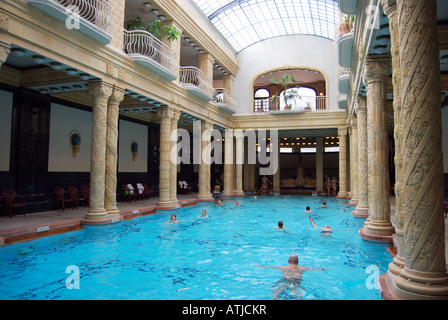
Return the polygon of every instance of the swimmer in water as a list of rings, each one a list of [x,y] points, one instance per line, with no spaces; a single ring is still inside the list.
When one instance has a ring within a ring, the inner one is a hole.
[[[308,206],[307,206],[305,211],[307,212],[311,212],[311,208]]]
[[[207,210],[202,210],[202,214],[198,217],[204,217],[202,218],[208,217],[206,211]]]
[[[322,208],[328,207],[327,206],[327,204],[325,200],[323,200],[322,204]]]
[[[168,221],[164,223],[176,223],[181,221],[177,220],[177,218],[175,214],[172,214],[171,217],[172,218]]]
[[[314,268],[302,266],[298,265],[299,260],[297,254],[291,254],[288,259],[288,265],[284,266],[279,266],[269,267],[271,266],[258,265],[261,267],[278,269],[282,270],[283,278],[278,281],[274,286],[274,288],[278,285],[278,288],[274,289],[273,293],[273,297],[274,299],[285,290],[289,288],[290,290],[290,294],[296,293],[298,301],[301,297],[300,286],[302,278],[303,272],[307,270],[314,271],[323,271],[329,268]]]
[[[217,204],[215,205],[222,206],[224,205],[221,200],[219,200],[215,203]]]
[[[241,205],[240,206],[239,201],[235,201],[235,206],[240,207]]]
[[[330,229],[329,225],[325,225],[323,228],[319,227],[317,227],[313,220],[313,219],[310,215],[309,219],[315,229],[316,228],[321,229],[321,234],[327,234],[327,235],[331,233],[332,231],[332,229]]]
[[[284,232],[285,233],[289,234],[290,233],[286,231],[282,221],[279,221],[277,226],[276,229],[276,230],[280,230]]]

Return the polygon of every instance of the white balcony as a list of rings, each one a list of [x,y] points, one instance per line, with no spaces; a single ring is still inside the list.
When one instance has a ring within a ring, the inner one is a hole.
[[[300,113],[312,111],[326,111],[326,96],[301,96],[296,98],[296,101],[293,102],[291,107],[285,106],[284,100],[279,97],[272,98],[254,99],[254,112],[257,113],[282,114],[289,113]]]
[[[349,80],[350,72],[349,68],[345,68],[339,67],[338,84],[338,89],[339,93],[343,94],[347,94],[349,89]]]
[[[186,88],[186,90],[200,97],[205,100],[209,101],[213,100],[214,92],[212,81],[207,75],[198,68],[189,66],[190,67],[180,67],[180,82],[182,86]]]
[[[235,98],[231,93],[231,92],[226,89],[222,88],[215,88],[214,91],[214,97],[213,102],[218,108],[222,109],[227,112],[232,114],[236,113],[236,102]]]
[[[350,67],[351,64],[352,50],[354,43],[354,35],[352,31],[341,36],[338,40],[338,61],[340,66],[345,67]]]
[[[124,30],[124,52],[136,62],[151,70],[165,78],[171,81],[175,80],[177,77],[179,68],[176,57],[176,53],[161,41],[147,31],[141,30],[134,30],[130,31]]]
[[[112,40],[111,29],[112,22],[111,17],[111,6],[106,0],[27,0],[27,3],[49,14],[59,20],[65,23],[68,30],[77,30],[104,44],[108,44]]]

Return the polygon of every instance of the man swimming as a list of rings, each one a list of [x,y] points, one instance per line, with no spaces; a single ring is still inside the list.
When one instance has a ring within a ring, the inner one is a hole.
[[[319,227],[318,228],[314,222],[313,218],[310,215],[309,219],[311,222],[314,228],[322,229],[321,230],[321,234],[330,234],[332,231],[332,229],[330,229],[329,225],[325,225],[323,228]]]
[[[290,294],[296,293],[298,301],[301,297],[300,287],[302,276],[304,271],[308,270],[313,271],[323,271],[329,268],[314,268],[302,266],[298,265],[299,260],[297,254],[291,254],[288,259],[288,265],[284,266],[279,266],[269,267],[271,266],[258,265],[261,267],[277,269],[281,270],[284,278],[279,280],[274,287],[278,285],[279,287],[273,291],[273,297],[274,299],[287,288],[291,289],[290,290]]]

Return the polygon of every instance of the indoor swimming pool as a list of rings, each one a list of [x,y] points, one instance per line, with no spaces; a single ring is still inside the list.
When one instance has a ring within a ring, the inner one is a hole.
[[[154,214],[110,225],[91,227],[81,230],[6,246],[0,248],[0,299],[79,300],[117,299],[192,300],[267,300],[274,299],[287,300],[300,298],[304,300],[381,300],[377,284],[378,276],[386,271],[392,258],[384,246],[362,240],[357,233],[365,220],[353,217],[347,200],[306,196],[260,196],[256,199],[248,196],[224,201],[223,207],[207,202],[171,211],[160,211]],[[301,283],[287,284],[284,291],[278,292],[284,283],[281,270],[261,267],[286,265],[290,254],[299,256],[299,265],[326,269],[319,271],[304,271]],[[333,233],[323,233],[311,224],[310,216],[318,228],[328,224]],[[178,223],[166,223],[173,212],[177,217]],[[285,230],[276,229],[279,221],[283,222]],[[327,201],[327,208],[321,208],[322,199]],[[306,205],[311,207],[312,212],[305,212]],[[204,208],[207,214],[205,218],[200,215]],[[240,207],[235,206],[235,199],[241,203]]]

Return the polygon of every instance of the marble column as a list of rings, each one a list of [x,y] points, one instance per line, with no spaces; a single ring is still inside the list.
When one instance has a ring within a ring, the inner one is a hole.
[[[211,153],[211,135],[213,127],[211,123],[203,120],[201,123],[201,157],[199,167],[198,191],[197,198],[205,201],[212,200],[211,194],[210,181],[210,175]]]
[[[397,0],[399,34],[401,86],[402,160],[402,186],[404,245],[405,264],[398,277],[388,278],[388,285],[391,289],[392,297],[400,299],[448,299],[448,278],[446,270],[445,249],[445,225],[443,207],[444,194],[443,187],[443,164],[440,96],[441,88],[436,0]]]
[[[387,80],[390,73],[391,56],[387,55],[369,56],[366,59],[364,69],[364,81],[366,85],[367,93],[367,121],[368,175],[369,197],[369,215],[360,231],[360,236],[364,239],[376,241],[391,242],[394,229],[390,220],[390,209],[389,192],[390,188],[389,173],[389,145],[387,123],[387,103],[386,90]]]
[[[119,211],[117,207],[116,193],[117,187],[117,171],[118,149],[117,147],[118,143],[118,131],[119,109],[119,105],[124,97],[124,90],[118,87],[114,87],[111,95],[108,100],[107,113],[106,145],[106,157],[105,188],[104,205],[105,209],[109,215],[118,215]]]
[[[324,191],[323,176],[323,137],[316,137],[316,190],[317,194]]]
[[[234,190],[234,183],[233,185],[234,177],[234,147],[233,149],[234,140],[233,129],[226,129],[225,134],[225,142],[224,153],[225,151],[224,160],[224,189],[221,195],[226,197],[233,196]]]
[[[174,206],[178,206],[179,202],[177,198],[177,167],[178,165],[176,161],[178,157],[173,157],[170,162],[171,163],[170,176],[170,200]],[[177,131],[178,121],[182,112],[178,110],[173,109],[173,116],[171,119],[171,131],[170,148],[170,152],[177,147]]]
[[[347,189],[347,127],[338,128],[339,144],[339,190],[337,198],[345,198],[348,196]]]
[[[89,208],[86,214],[85,220],[98,220],[107,218],[107,212],[104,207],[106,159],[107,114],[108,100],[112,93],[113,89],[112,85],[101,81],[89,82],[88,92],[92,98],[92,126],[91,149],[90,178],[90,199]]]
[[[349,203],[351,205],[357,205],[358,201],[358,140],[357,117],[354,115],[352,115],[351,120],[350,133],[351,131],[350,148],[350,156],[351,154],[350,161],[351,191],[352,195],[351,199]]]
[[[245,194],[243,190],[243,170],[244,155],[243,151],[244,151],[243,145],[244,141],[244,133],[240,130],[234,130],[235,136],[235,183],[234,196],[244,196]]]
[[[404,266],[404,242],[403,219],[403,208],[401,198],[401,190],[402,186],[401,177],[402,158],[401,147],[401,86],[399,40],[398,29],[398,20],[396,0],[381,0],[383,10],[389,19],[389,27],[391,39],[391,47],[390,51],[392,58],[392,70],[393,98],[394,120],[394,136],[395,154],[394,158],[395,166],[395,218],[396,222],[395,229],[395,245],[397,249],[397,253],[389,267],[389,271],[395,276],[399,275],[400,271]]]
[[[170,107],[160,107],[157,112],[160,120],[160,146],[159,150],[160,154],[159,173],[159,198],[157,202],[157,206],[162,209],[168,208],[172,208],[171,197],[171,176],[172,164],[170,155],[171,147],[170,136],[171,138],[171,123],[174,116],[174,110]]]
[[[368,165],[367,142],[367,106],[365,97],[358,96],[355,103],[355,110],[357,115],[358,151],[358,202],[355,210],[352,211],[353,216],[360,218],[367,218],[369,209],[368,200]]]

